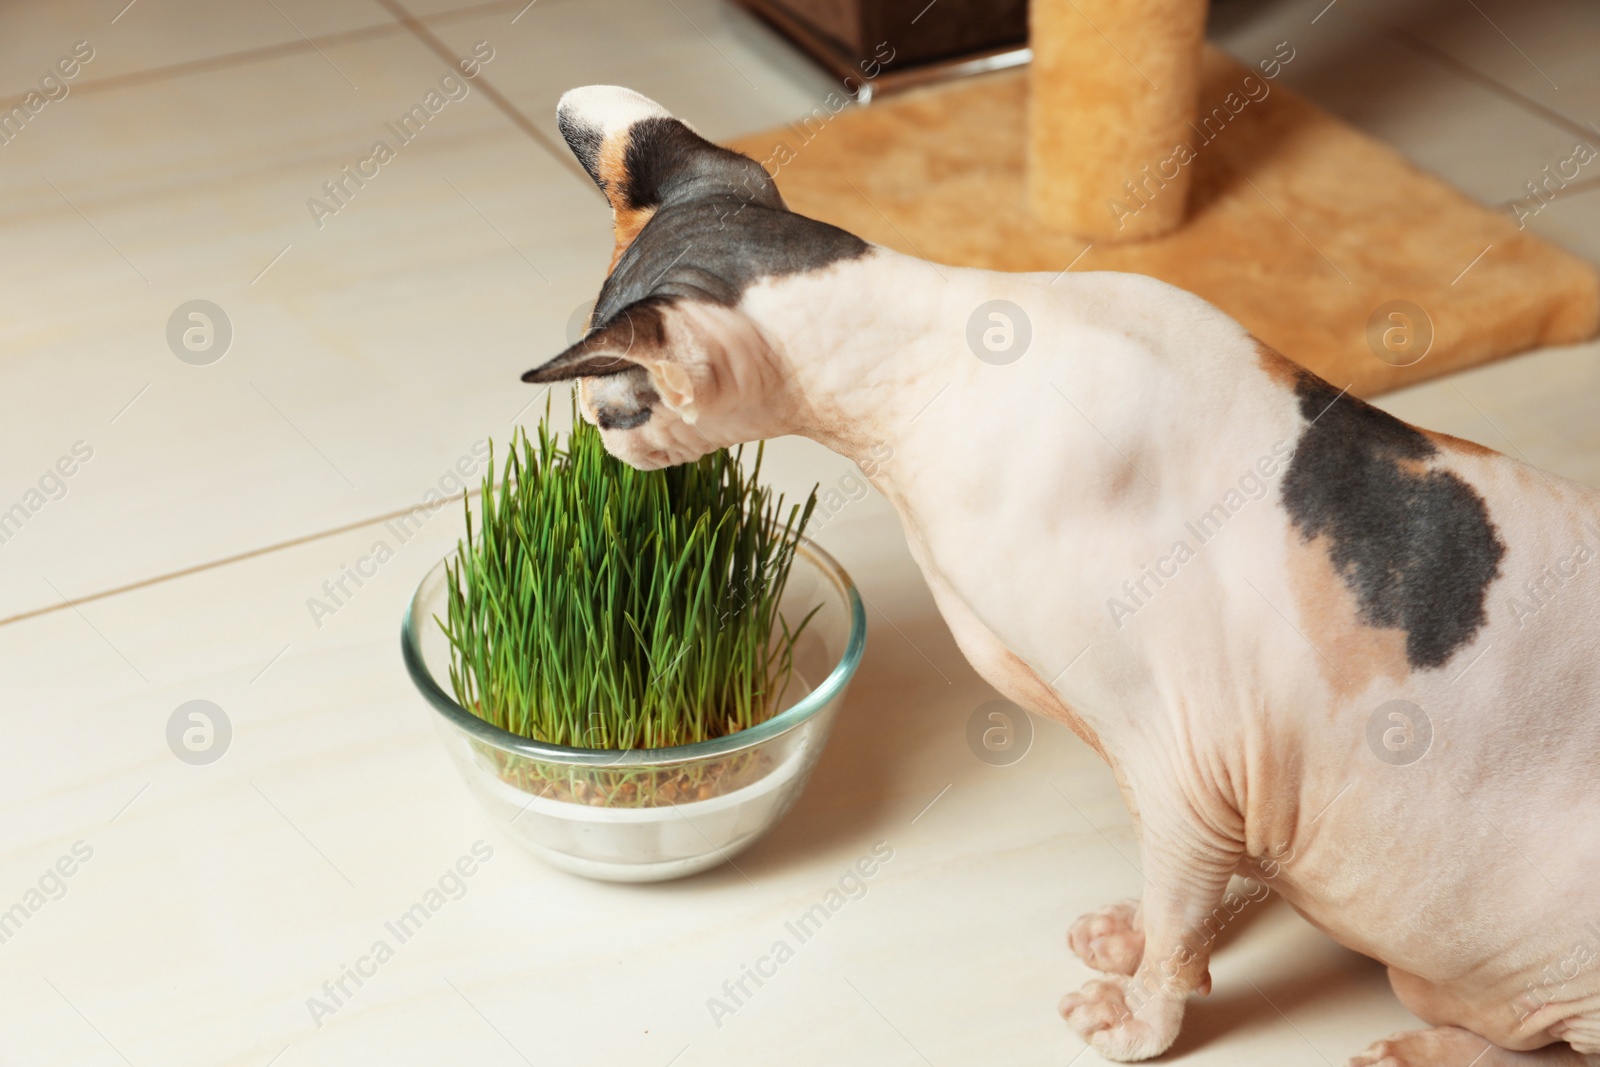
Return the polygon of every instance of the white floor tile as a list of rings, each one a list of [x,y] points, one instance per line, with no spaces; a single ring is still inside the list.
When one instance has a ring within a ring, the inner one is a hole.
[[[991,694],[959,660],[888,514],[866,504],[824,536],[872,602],[870,654],[802,802],[770,836],[730,866],[687,882],[634,888],[580,882],[528,859],[465,793],[398,661],[397,621],[414,583],[460,534],[455,510],[439,513],[320,628],[304,604],[325,579],[390,533],[377,526],[7,626],[9,738],[0,762],[0,883],[24,887],[80,839],[93,851],[61,897],[37,912],[7,945],[3,990],[22,1024],[0,1029],[0,1057],[20,1062],[265,1063],[283,1050],[283,1064],[517,1062],[505,1043],[535,1061],[632,1057],[665,1063],[689,1045],[684,1062],[780,1064],[912,1058],[905,1041],[936,1062],[1057,1062],[1081,1050],[1054,1013],[1055,999],[1091,976],[1066,950],[1063,932],[1075,915],[1140,888],[1131,828],[1109,771],[1065,729],[1041,722],[1033,749],[1011,768],[981,764],[966,747],[966,719]],[[1217,994],[1194,1008],[1195,1039],[1179,1062],[1235,1064],[1240,1050],[1295,1050],[1299,1039],[1249,988],[1280,999],[1299,1031],[1334,1056],[1405,1020],[1375,967],[1333,946],[1284,908],[1264,908],[1217,958]],[[495,850],[467,890],[319,1028],[306,1003],[479,838]],[[755,996],[718,1027],[706,1004],[878,840],[895,850],[890,865]],[[165,722],[179,703],[201,697],[221,706],[234,732],[224,758],[203,768],[183,764],[166,748]]]
[[[1523,211],[1512,213],[1528,228],[1594,263],[1600,263],[1600,187],[1560,196],[1547,203],[1536,198],[1519,202]]]
[[[1584,345],[1544,350],[1470,370],[1388,394],[1375,403],[1410,422],[1468,439],[1566,477],[1600,488],[1600,423],[1595,418],[1596,398],[1600,396],[1600,341]]]
[[[503,434],[536,391],[516,380],[522,371],[561,347],[570,312],[593,293],[609,248],[607,212],[598,194],[516,129],[477,92],[447,106],[404,147],[386,127],[437,83],[444,65],[409,37],[336,48],[329,56],[368,83],[359,96],[333,77],[319,56],[304,56],[94,97],[21,150],[5,177],[10,248],[1,298],[14,396],[29,398],[0,431],[12,465],[0,492],[9,507],[77,439],[94,449],[94,460],[4,548],[9,581],[0,616],[55,601],[48,582],[72,597],[407,506],[480,437]],[[228,354],[208,367],[182,363],[167,345],[167,322],[180,304],[200,297],[222,306],[234,329]],[[318,229],[306,204],[380,138],[394,143],[398,155]],[[150,142],[150,115],[206,133],[171,146]]]
[[[1571,131],[1536,115],[1451,68],[1415,52],[1340,2],[1327,6],[1281,0],[1263,5],[1231,5],[1221,8],[1214,27],[1214,40],[1250,68],[1273,55],[1280,42],[1287,42],[1295,57],[1281,69],[1280,81],[1358,128],[1394,146],[1411,161],[1486,204],[1497,205],[1522,193],[1524,182],[1537,176],[1544,165],[1565,158],[1573,146]]]
[[[496,85],[514,99],[539,127],[556,139],[555,104],[565,90],[587,84],[622,84],[654,98],[712,139],[724,140],[796,119],[822,103],[836,84],[754,16],[722,0],[677,0],[670,4],[643,4],[628,0],[591,0],[583,4],[538,5],[502,33],[503,17],[487,15],[438,25],[437,34],[457,49],[465,49],[474,40],[491,36],[508,60],[490,74]]]
[[[393,23],[388,13],[373,0],[274,0],[273,4],[239,0],[57,0],[51,3],[11,4],[0,10],[0,100],[36,90],[45,74],[61,74],[56,60],[72,54],[74,45],[86,41],[92,56],[67,82],[68,97],[46,106],[35,118],[40,121],[57,107],[65,107],[74,85],[276,45],[291,45],[314,37]]]
[[[63,498],[42,507],[3,549],[16,578],[0,596],[0,618],[408,506],[483,435],[502,436],[537,392],[516,378],[562,347],[571,314],[596,293],[611,244],[605,202],[560,150],[558,159],[522,133],[478,91],[446,107],[403,148],[390,127],[449,73],[443,62],[411,38],[383,38],[86,97],[8,149],[14,164],[0,177],[13,244],[0,303],[16,361],[9,373],[28,404],[0,433],[17,464],[0,493],[9,508],[79,439],[95,453]],[[165,326],[179,305],[198,297],[221,305],[234,327],[233,345],[220,363],[188,366],[169,351]],[[522,49],[552,33],[497,12],[480,22],[446,22],[462,55],[484,40],[496,51],[483,76],[515,83],[529,57]],[[397,155],[318,227],[307,202],[361,159],[379,137],[394,144]],[[729,33],[714,47],[677,14],[655,33],[675,27],[689,68],[737,45]],[[600,15],[555,3],[535,13],[586,35]],[[725,125],[776,122],[777,111],[729,121]],[[718,111],[691,109],[702,126],[716,127]],[[197,132],[175,142],[155,135],[172,127]],[[351,90],[335,67],[363,86]],[[775,80],[771,93],[797,92]]]
[[[0,96],[23,91],[78,39],[96,47],[81,84],[276,45],[282,55],[72,94],[46,106],[0,154],[0,347],[6,352],[0,513],[39,489],[40,507],[0,545],[0,619],[246,551],[269,550],[241,561],[0,626],[7,736],[0,764],[0,885],[18,894],[78,839],[95,855],[3,950],[0,987],[16,1024],[0,1028],[0,1062],[330,1065],[631,1059],[648,1063],[1097,1063],[1055,1017],[1055,1000],[1090,977],[1063,943],[1073,917],[1140,888],[1129,818],[1109,773],[1067,731],[1041,722],[1034,750],[1009,769],[980,764],[963,740],[968,716],[993,694],[966,667],[906,551],[896,516],[876,494],[844,504],[817,536],[854,574],[868,603],[870,650],[838,728],[799,805],[738,867],[644,890],[578,882],[524,858],[468,797],[407,680],[396,648],[399,615],[416,581],[459,536],[459,508],[439,512],[405,545],[378,524],[272,551],[273,546],[418,503],[482,437],[534,422],[544,406],[516,377],[562,347],[570,315],[594,295],[611,248],[608,213],[595,189],[477,92],[449,105],[319,229],[305,204],[438,82],[446,64],[407,32],[371,32],[315,49],[300,38],[390,24],[378,2],[138,3],[73,1],[0,12]],[[1595,118],[1583,44],[1590,8],[1478,3],[1560,90],[1465,13],[1426,19],[1427,0],[1396,10],[1239,1],[1216,6],[1218,38],[1247,63],[1289,39],[1298,51],[1283,80],[1487,203],[1501,203],[1571,145],[1571,129],[1516,103],[1519,92],[1573,120]],[[540,0],[535,4],[401,0],[454,50],[493,44],[485,76],[552,143],[555,98],[579,83],[628,83],[721,139],[795,119],[827,96],[829,80],[745,11],[710,0]],[[1241,922],[1215,960],[1213,996],[1195,1001],[1172,1063],[1337,1064],[1378,1037],[1413,1025],[1375,964],[1340,949],[1275,903]],[[1510,360],[1383,397],[1387,409],[1600,487],[1600,344]],[[479,837],[496,849],[477,882],[320,1029],[305,1003]],[[896,848],[882,879],[720,1028],[705,1004],[878,839]],[[164,725],[179,702],[215,700],[234,721],[233,748],[211,767],[185,766],[166,749]],[[227,356],[206,367],[180,362],[165,339],[173,309],[196,297],[222,305],[235,331]],[[810,441],[772,442],[765,471],[783,492],[840,486],[851,468]],[[1600,190],[1549,204],[1528,225],[1586,257],[1600,258]],[[395,558],[319,626],[306,601],[382,537]],[[1371,24],[1383,15],[1512,91],[1504,94]],[[74,475],[40,484],[63,456]]]
[[[1600,9],[1585,0],[1544,0],[1536,5],[1509,0],[1476,0],[1469,4],[1443,0],[1421,0],[1399,5],[1355,0],[1368,16],[1423,41],[1470,68],[1565,117],[1593,144],[1600,145],[1600,132],[1588,124],[1600,121],[1600,68],[1595,58],[1600,45]]]

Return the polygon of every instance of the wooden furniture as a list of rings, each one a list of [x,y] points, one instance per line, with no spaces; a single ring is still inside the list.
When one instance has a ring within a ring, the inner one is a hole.
[[[846,91],[863,104],[883,93],[1024,64],[1029,61],[1027,0],[738,0],[741,4],[765,19],[841,81]]]

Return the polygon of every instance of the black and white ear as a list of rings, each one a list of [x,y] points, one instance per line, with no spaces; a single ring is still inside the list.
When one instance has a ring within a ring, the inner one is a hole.
[[[591,330],[580,340],[546,363],[523,374],[522,381],[532,383],[547,383],[584,377],[600,377],[626,372],[653,361],[666,344],[664,301],[644,300],[625,308],[600,328]]]
[[[757,162],[706,140],[683,121],[673,118],[662,106],[637,92],[618,86],[596,85],[570,90],[561,97],[557,109],[558,128],[579,162],[605,195],[612,209],[616,242],[612,267],[662,204],[675,192],[707,179],[750,200],[770,201],[772,206],[783,206],[775,185]]]
[[[692,424],[709,395],[715,376],[709,369],[708,346],[694,322],[700,317],[686,314],[672,298],[650,297],[630,305],[548,362],[521,375],[524,382],[545,383],[591,377],[603,377],[641,369],[648,374],[652,386],[668,406]]]

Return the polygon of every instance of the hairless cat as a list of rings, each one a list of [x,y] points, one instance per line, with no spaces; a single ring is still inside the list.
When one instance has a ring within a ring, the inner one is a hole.
[[[557,107],[560,132],[613,208],[617,247],[585,338],[523,377],[528,382],[579,379],[580,408],[615,457],[642,469],[685,463],[719,447],[786,434],[801,434],[861,463],[900,516],[910,549],[962,651],[985,681],[1029,712],[1062,721],[1111,766],[1139,834],[1145,893],[1077,920],[1068,942],[1102,977],[1061,1001],[1066,1022],[1106,1058],[1143,1060],[1173,1045],[1189,993],[1210,991],[1209,956],[1230,877],[1252,873],[1336,941],[1383,962],[1400,1001],[1433,1027],[1382,1040],[1349,1062],[1364,1067],[1487,1067],[1600,1065],[1600,493],[1487,449],[1398,421],[1284,359],[1206,301],[1149,277],[1120,273],[1011,274],[933,265],[791,212],[759,163],[710,143],[649,99],[615,86],[569,91]]]

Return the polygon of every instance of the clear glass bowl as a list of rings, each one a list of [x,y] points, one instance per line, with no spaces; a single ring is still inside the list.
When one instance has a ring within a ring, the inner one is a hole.
[[[435,711],[443,740],[475,797],[516,839],[541,859],[569,872],[602,880],[640,882],[680,877],[713,867],[754,842],[785,813],[798,795],[822,747],[865,648],[866,624],[861,599],[847,574],[827,553],[802,539],[779,608],[792,625],[817,607],[794,650],[794,672],[776,715],[753,728],[710,741],[660,749],[616,751],[559,746],[522,738],[487,722],[458,705],[449,683],[450,648],[435,618],[445,614],[448,577],[443,560],[421,581],[402,623],[402,652],[412,681]]]

